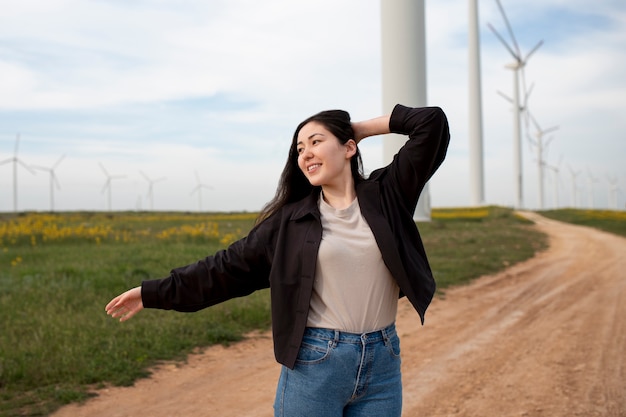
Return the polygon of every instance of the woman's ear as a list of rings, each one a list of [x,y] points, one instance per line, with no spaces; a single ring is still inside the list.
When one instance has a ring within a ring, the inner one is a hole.
[[[347,159],[349,159],[356,154],[357,149],[357,145],[355,140],[353,139],[349,139],[344,145],[346,148],[346,155]]]

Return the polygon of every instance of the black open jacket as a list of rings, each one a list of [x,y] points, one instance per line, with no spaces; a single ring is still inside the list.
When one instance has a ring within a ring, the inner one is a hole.
[[[187,312],[196,311],[236,297],[245,296],[259,289],[271,288],[272,325],[275,356],[278,362],[290,368],[294,366],[306,325],[322,231],[318,202],[319,188],[302,200],[287,205],[252,229],[247,236],[215,254],[193,264],[172,270],[169,277],[158,280],[149,280],[142,283],[142,299],[145,308],[170,309]],[[414,108],[396,105],[390,117],[390,131],[408,135],[408,140],[387,167],[374,171],[369,178],[356,184],[356,192],[361,211],[372,231],[385,263],[401,290],[401,294],[407,297],[423,321],[425,312],[432,299],[435,289],[435,283],[413,215],[419,196],[425,185],[444,159],[449,141],[449,128],[445,113],[438,107]]]

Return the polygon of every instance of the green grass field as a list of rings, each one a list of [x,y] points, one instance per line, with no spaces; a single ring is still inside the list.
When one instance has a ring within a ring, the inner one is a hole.
[[[604,210],[591,210],[569,209],[561,209],[557,210],[550,210],[538,212],[546,217],[557,220],[580,225],[592,227],[626,237],[626,211]]]
[[[255,214],[112,213],[81,213],[47,214],[28,213],[18,215],[0,214],[0,314],[2,318],[0,337],[0,416],[36,416],[47,415],[64,404],[85,399],[93,390],[108,385],[130,385],[138,378],[148,376],[150,367],[163,360],[182,360],[194,349],[217,343],[230,343],[241,339],[243,334],[254,329],[269,329],[270,323],[268,291],[264,291],[192,314],[146,310],[128,322],[120,323],[105,315],[104,306],[112,297],[144,280],[166,276],[171,268],[191,263],[224,247],[247,232],[254,222]],[[504,208],[490,208],[433,210],[433,221],[419,225],[440,291],[451,285],[461,284],[486,273],[492,273],[529,257],[546,246],[546,238],[533,230],[530,223]]]

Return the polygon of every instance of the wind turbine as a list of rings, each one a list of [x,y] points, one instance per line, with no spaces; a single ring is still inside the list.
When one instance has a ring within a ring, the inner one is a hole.
[[[65,157],[63,154],[51,168],[40,166],[33,166],[33,168],[49,172],[50,176],[50,211],[53,212],[54,210],[54,192],[55,184],[57,189],[60,189],[60,185],[54,171]]]
[[[153,210],[153,185],[158,182],[160,182],[166,179],[167,178],[163,177],[153,180],[149,178],[146,174],[141,171],[140,170],[141,175],[149,182],[149,186],[147,196],[150,202],[150,209]]]
[[[114,176],[110,175],[101,163],[99,163],[101,169],[107,178],[107,180],[104,185],[101,192],[103,193],[108,190],[108,211],[112,211],[112,195],[111,188],[112,180],[125,178],[125,176],[123,175],[118,175]]]
[[[546,163],[545,167],[553,171],[554,180],[553,181],[554,190],[553,195],[554,207],[556,210],[559,206],[559,191],[560,179],[559,175],[560,171],[560,167],[562,160],[562,155],[557,165],[556,166],[550,165]]]
[[[558,129],[558,126],[554,126],[546,129],[542,129],[527,108],[526,113],[528,118],[533,124],[536,130],[534,140],[530,134],[527,134],[531,142],[536,146],[537,150],[538,178],[538,186],[539,184],[538,193],[538,207],[540,210],[544,208],[544,204],[543,200],[544,194],[544,186],[543,171],[545,162],[544,161],[543,150],[554,137],[550,137],[544,144],[543,141],[544,135]]]
[[[427,106],[427,99],[426,67],[427,62],[425,24],[425,0],[406,0],[398,1],[380,0],[381,46],[382,105],[384,109],[392,109],[396,103],[408,103],[413,106]],[[391,162],[394,156],[405,142],[406,138],[396,134],[388,134],[383,137],[382,155],[384,164]],[[428,182],[422,191],[413,214],[414,220],[421,221],[431,221],[430,186]]]
[[[593,184],[599,182],[599,179],[593,176],[590,170],[588,168],[587,172],[588,176],[589,196],[589,204],[591,209],[595,209],[594,196],[594,188]]]
[[[609,205],[609,208],[616,209],[618,208],[618,201],[617,203],[618,198],[617,197],[619,189],[618,184],[618,178],[607,175],[607,180],[609,183],[609,197],[608,201]]]
[[[504,46],[514,59],[513,63],[506,65],[506,68],[511,69],[513,73],[514,131],[514,144],[513,148],[514,158],[513,163],[515,182],[515,194],[516,207],[519,208],[523,206],[523,185],[522,174],[521,125],[520,121],[523,110],[519,103],[519,93],[520,75],[525,91],[525,85],[524,68],[532,54],[542,45],[543,41],[541,41],[524,56],[522,54],[515,37],[504,10],[499,0],[495,0],[502,15],[513,46],[511,47],[495,29],[491,24],[487,24],[490,29]]]
[[[195,171],[196,181],[197,179],[197,184],[191,192],[190,195],[192,195],[197,192],[198,193],[199,211],[202,211],[202,190],[203,188],[208,189],[213,189],[212,187],[204,184],[201,181],[197,171]]]
[[[568,166],[571,175],[572,181],[572,200],[573,208],[577,208],[577,195],[576,178],[580,173],[580,171],[575,171],[570,167],[572,166]]]
[[[0,166],[9,163],[13,163],[13,211],[17,213],[17,201],[18,197],[17,188],[17,168],[18,164],[25,168],[27,170],[34,175],[37,174],[31,168],[18,158],[18,151],[20,136],[18,132],[16,139],[14,150],[14,156],[10,158],[0,161]]]

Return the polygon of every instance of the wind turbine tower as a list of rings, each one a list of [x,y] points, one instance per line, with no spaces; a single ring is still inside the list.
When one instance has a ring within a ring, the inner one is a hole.
[[[158,182],[164,181],[167,178],[163,177],[154,180],[150,179],[146,174],[141,171],[140,170],[141,175],[148,181],[149,185],[147,196],[149,200],[150,204],[150,211],[154,210],[153,201],[153,185]]]
[[[595,200],[594,183],[600,182],[598,178],[594,177],[589,168],[587,172],[588,176],[589,196],[589,205],[591,209],[595,209]]]
[[[570,167],[568,166],[571,175],[572,181],[572,208],[576,208],[577,206],[577,193],[576,178],[580,173],[580,171],[575,171]]]
[[[382,101],[384,112],[390,111],[394,104],[401,103],[417,107],[426,105],[426,57],[424,0],[381,0],[381,38],[382,60]],[[383,163],[390,163],[395,155],[404,143],[407,138],[394,134],[387,134],[383,139]],[[429,187],[426,183],[419,200],[414,215],[415,220],[427,221],[431,219],[431,208]]]
[[[470,183],[470,205],[477,206],[483,205],[485,201],[484,182],[483,141],[481,80],[480,57],[480,48],[478,4],[478,0],[469,0],[468,42],[469,82],[469,121]]]
[[[32,174],[36,174],[31,168],[18,158],[18,152],[20,137],[18,132],[16,139],[13,157],[0,161],[0,166],[9,163],[13,163],[13,211],[17,212],[18,191],[17,188],[17,171],[18,164],[20,165]]]
[[[618,209],[618,193],[619,189],[618,184],[618,178],[607,175],[607,180],[609,184],[609,192],[608,207],[612,209]]]
[[[538,207],[541,211],[544,207],[544,178],[543,176],[545,163],[543,153],[544,149],[554,137],[550,137],[544,144],[543,139],[545,135],[558,129],[558,125],[544,130],[539,125],[536,120],[528,110],[527,111],[528,117],[533,124],[536,130],[534,139],[529,135],[531,142],[536,146],[537,150],[538,178]]]
[[[199,176],[197,171],[195,171],[196,181],[197,179],[197,184],[191,192],[190,195],[192,195],[197,192],[198,194],[199,211],[201,212],[202,210],[202,190],[203,188],[207,189],[211,189],[213,188],[209,186],[202,183]]]
[[[546,163],[545,167],[549,169],[553,172],[553,188],[554,186],[553,195],[554,208],[557,209],[559,206],[559,197],[560,183],[560,179],[559,175],[562,158],[561,158],[556,166],[553,166]]]
[[[50,211],[53,212],[54,210],[54,188],[60,189],[60,185],[54,171],[65,157],[63,154],[51,168],[40,166],[33,166],[33,168],[49,172],[50,178]]]
[[[514,106],[513,110],[514,116],[513,123],[514,127],[513,132],[513,162],[515,185],[515,207],[519,208],[523,207],[523,189],[522,166],[521,127],[521,115],[523,108],[520,104],[520,97],[519,88],[520,80],[524,84],[523,88],[526,92],[524,73],[524,68],[530,57],[543,43],[541,40],[524,58],[521,52],[504,10],[499,0],[495,0],[502,15],[513,46],[511,47],[495,29],[491,24],[487,24],[490,29],[513,57],[515,61],[505,67],[513,71],[513,98]]]
[[[110,175],[101,163],[99,163],[101,169],[104,173],[107,178],[107,180],[102,190],[102,192],[107,191],[108,193],[108,211],[112,211],[112,180],[125,178],[125,176],[123,175],[118,175],[114,176]]]

